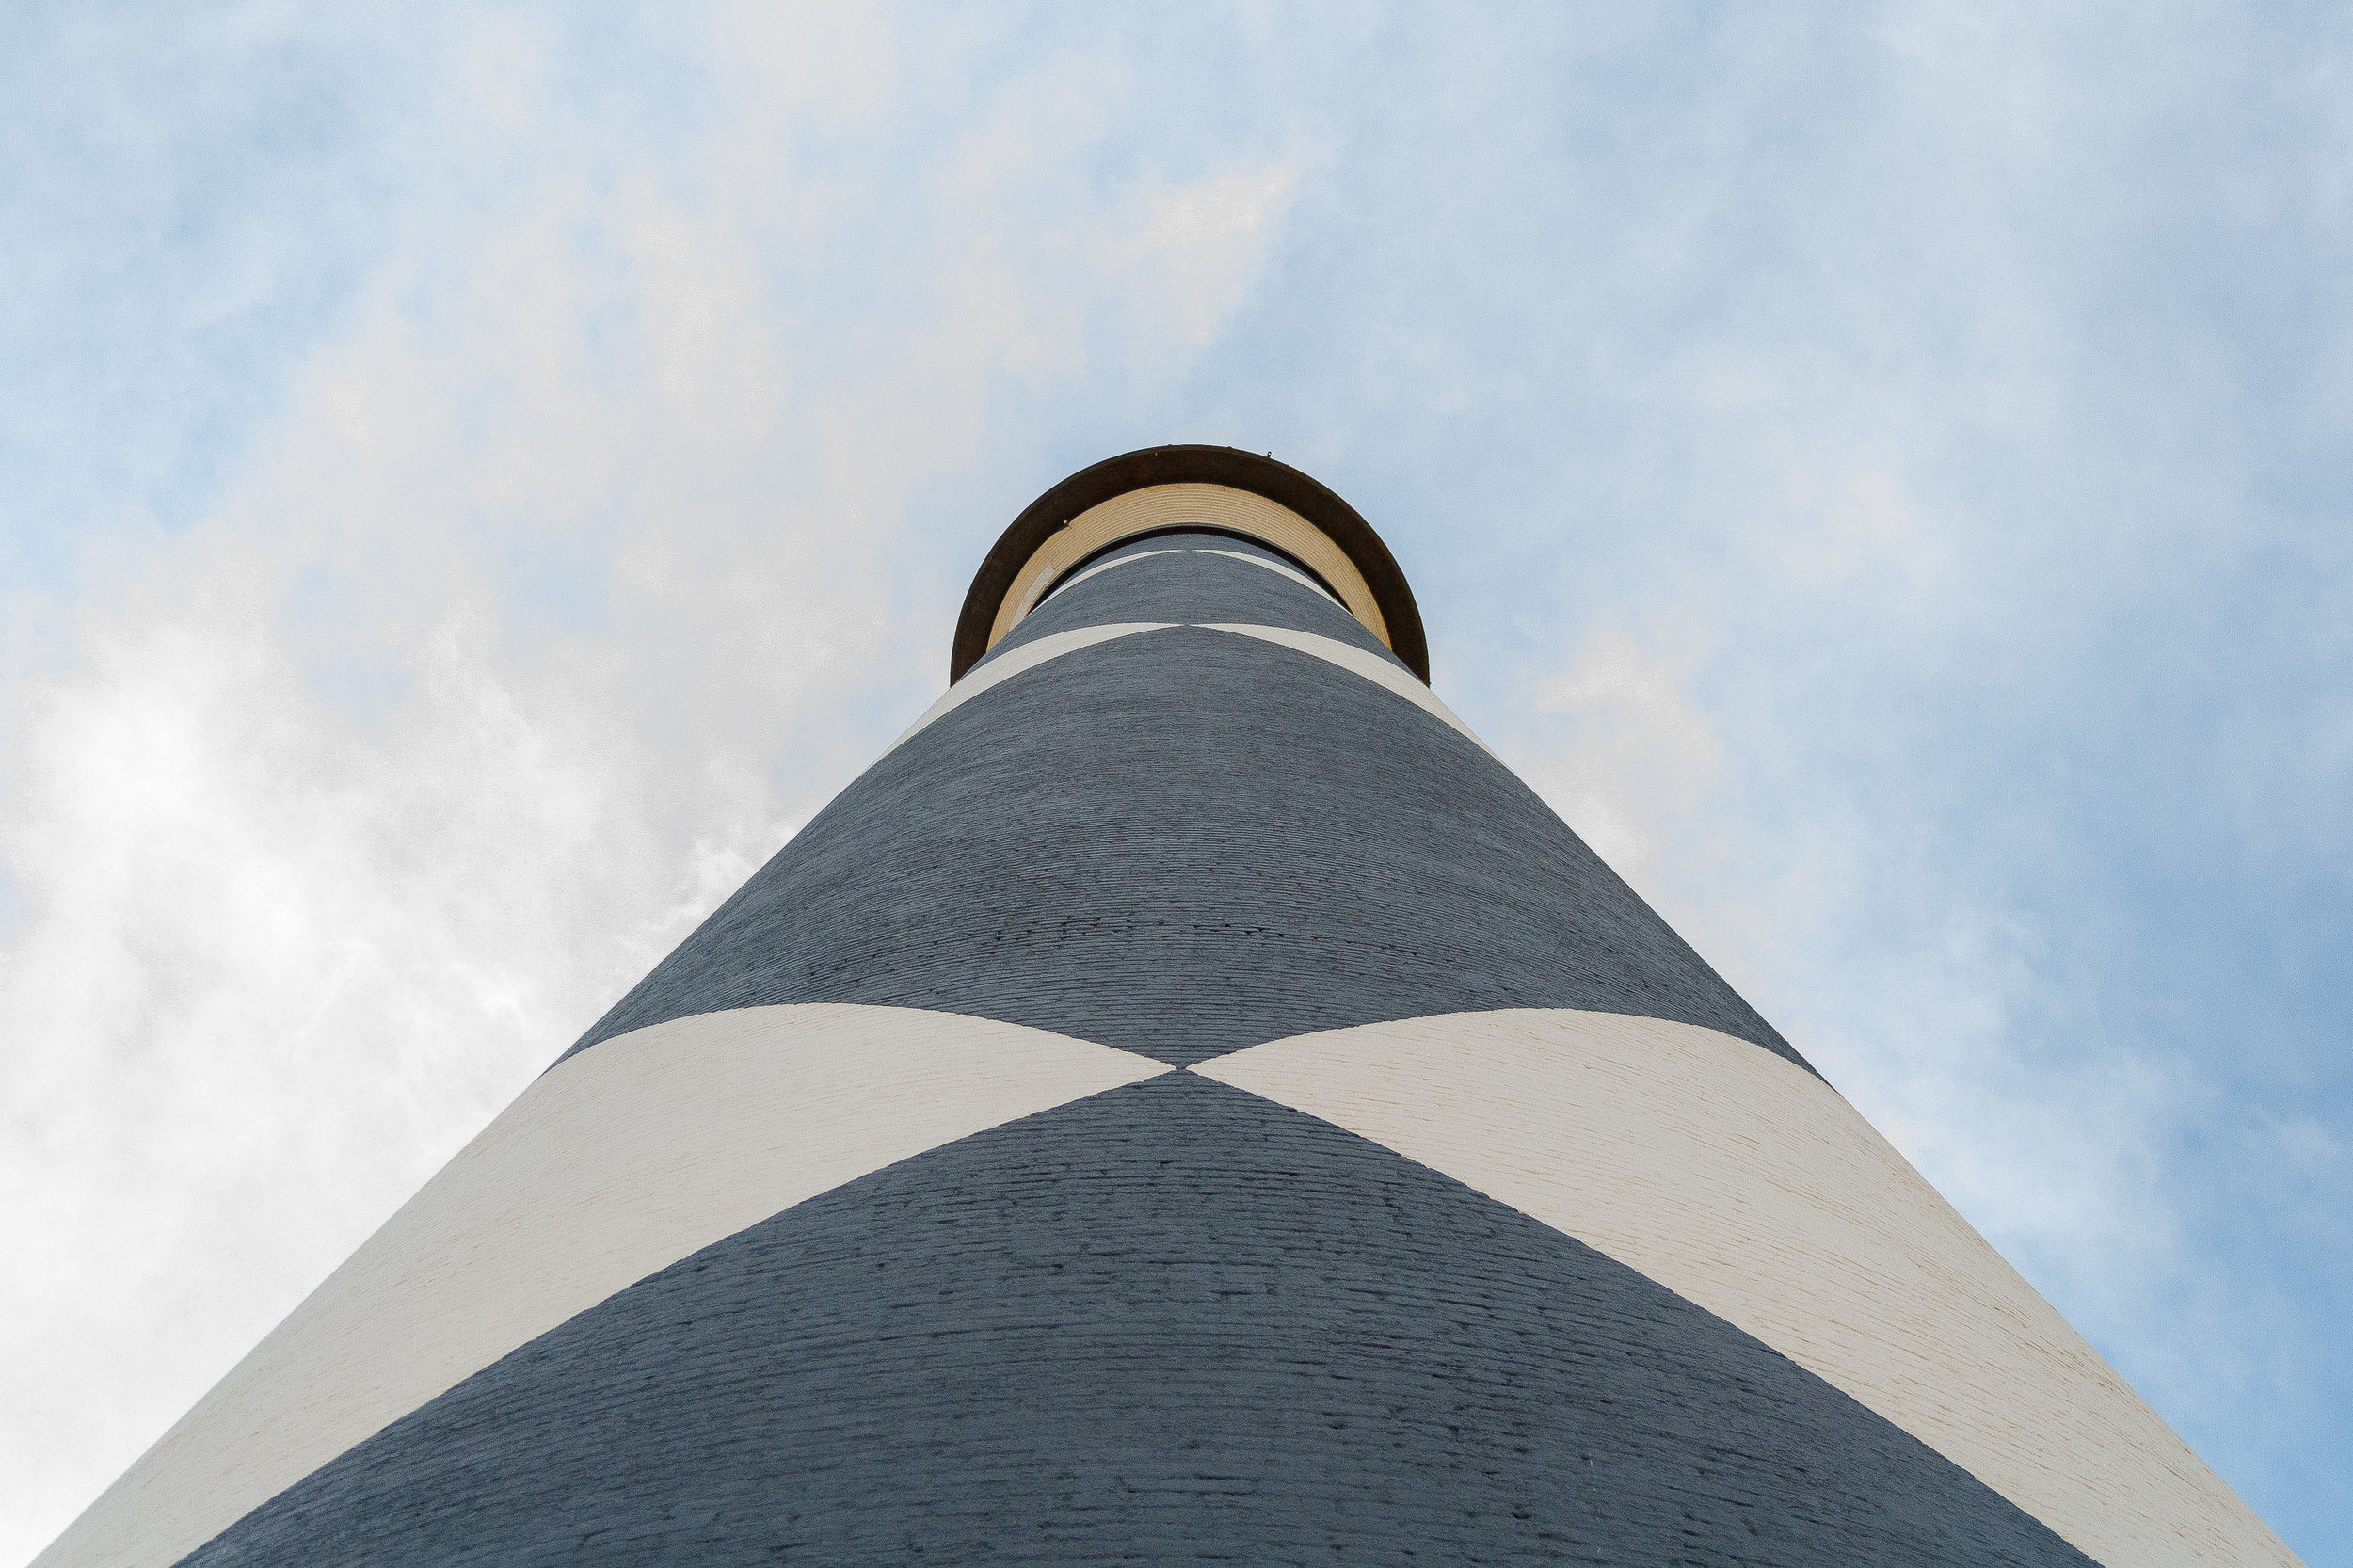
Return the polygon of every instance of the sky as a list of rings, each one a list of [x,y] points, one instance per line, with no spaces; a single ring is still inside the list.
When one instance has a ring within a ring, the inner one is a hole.
[[[2353,1568],[2353,12],[2302,4],[1010,7],[30,4],[0,25],[0,1564],[27,1560],[296,1303],[938,693],[961,596],[988,544],[1035,493],[1099,456],[1171,440],[1271,451],[1346,495],[1387,539],[1421,600],[1439,693],[1821,1068],[2314,1567]]]

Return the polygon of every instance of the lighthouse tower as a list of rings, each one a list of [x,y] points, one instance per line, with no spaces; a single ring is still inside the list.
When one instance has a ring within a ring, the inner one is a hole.
[[[297,1565],[1199,1563],[2290,1564],[2288,1550],[1898,1154],[1434,696],[1414,596],[1374,531],[1333,491],[1277,462],[1222,448],[1163,447],[1108,460],[1056,485],[989,552],[962,612],[948,690],[885,754],[555,1063],[39,1559],[40,1568]]]

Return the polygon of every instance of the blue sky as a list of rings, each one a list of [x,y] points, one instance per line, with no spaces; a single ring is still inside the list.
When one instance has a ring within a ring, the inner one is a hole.
[[[637,974],[878,750],[939,687],[954,608],[986,543],[1034,492],[1095,457],[1165,440],[1271,449],[1347,494],[1388,538],[1423,600],[1439,690],[1960,1205],[2312,1564],[2353,1564],[2352,1306],[2353,614],[2353,22],[2324,6],[1885,6],[1800,11],[1722,7],[1008,8],[16,8],[3,28],[0,332],[0,984],[8,995],[0,1288],[0,1561],[26,1559]]]

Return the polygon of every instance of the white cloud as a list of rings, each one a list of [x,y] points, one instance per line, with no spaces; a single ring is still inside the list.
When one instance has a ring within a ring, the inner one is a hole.
[[[1157,302],[1177,344],[1194,348],[1208,344],[1257,280],[1270,228],[1280,219],[1295,189],[1296,170],[1280,163],[1258,168],[1239,170],[1176,188],[1150,187],[1143,196],[1143,220],[1134,231],[1098,243],[1097,252],[1109,271],[1133,276],[1138,292]]]
[[[1565,733],[1545,726],[1533,750],[1514,760],[1520,772],[1621,875],[1643,877],[1663,849],[1692,853],[1694,826],[1703,821],[1721,776],[1723,745],[1686,688],[1711,650],[1706,634],[1687,624],[1656,627],[1641,640],[1615,626],[1595,627],[1581,637],[1561,672],[1539,682],[1529,706],[1536,714],[1562,716]]]
[[[1286,177],[1264,160],[1065,202],[1086,144],[1065,135],[975,152],[997,125],[1055,119],[1054,76],[1016,83],[908,150],[888,143],[906,74],[901,42],[863,12],[741,10],[721,17],[703,65],[724,88],[696,120],[657,126],[569,97],[552,64],[561,40],[511,19],[449,40],[452,81],[416,141],[423,192],[344,332],[314,350],[282,420],[214,514],[181,538],[139,540],[65,618],[65,641],[0,689],[9,763],[0,837],[22,907],[0,960],[10,1012],[0,1181],[13,1196],[0,1238],[0,1561],[28,1557],[457,1146],[874,752],[938,681],[953,587],[905,602],[911,504],[989,438],[1009,388],[1084,370],[1096,344],[1177,365],[1241,298],[1269,240]],[[876,291],[801,293],[809,276],[872,263]],[[850,201],[827,168],[846,157],[888,184]],[[1060,207],[1043,243],[988,213]],[[975,560],[1002,518],[963,516],[957,546]],[[976,158],[991,163],[985,193],[953,193]]]
[[[2163,1178],[2169,1151],[2197,1118],[2216,1114],[2211,1090],[2184,1060],[2119,1043],[2099,1026],[2096,985],[2070,980],[2067,959],[2032,918],[1993,905],[1929,844],[1889,838],[1900,825],[1759,752],[1800,720],[1784,708],[1763,736],[1727,722],[1700,691],[1738,653],[1739,617],[1689,600],[1636,634],[1607,625],[1583,634],[1555,674],[1535,677],[1514,701],[1521,719],[1500,731],[1507,759],[1591,844],[1769,1017],[1935,1185],[2098,1338],[2125,1334],[2164,1375],[2185,1349],[2178,1330],[2152,1331],[2149,1304],[2179,1293],[2187,1262],[2183,1217]],[[1840,485],[1820,528],[1802,530],[1786,569],[1801,584],[1835,583],[1861,569],[1849,549],[1879,533],[1883,492]],[[2324,1162],[2331,1146],[2311,1128],[2280,1128],[2281,1145]]]

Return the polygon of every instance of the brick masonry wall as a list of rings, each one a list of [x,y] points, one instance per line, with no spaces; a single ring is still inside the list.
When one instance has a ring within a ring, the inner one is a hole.
[[[1064,1104],[905,1157],[724,1236],[534,1337],[290,1485],[184,1560],[191,1564],[367,1562],[1193,1562],[2058,1563],[2089,1560],[1998,1493],[1823,1378],[1647,1274],[1389,1147],[1230,1085],[1177,1071]],[[990,658],[1090,625],[1183,622],[1064,653],[940,714],[854,783],[567,1053],[754,1006],[860,1003],[1018,1024],[1185,1067],[1310,1032],[1508,1008],[1580,1010],[1703,1028],[1819,1086],[1805,1062],[1524,786],[1473,741],[1375,682],[1308,653],[1193,623],[1289,627],[1396,661],[1337,604],[1205,538],[1135,543],[1131,560],[1049,596]]]
[[[543,1336],[283,1494],[187,1560],[192,1568],[319,1562],[1074,1563],[2082,1563],[2087,1560],[1933,1451],[1715,1317],[1551,1228],[1326,1124],[1188,1073],[1173,1073],[976,1135],[840,1188],[712,1245]]]
[[[1799,1062],[1798,1054],[1518,779],[1473,743],[1372,683],[1292,649],[1182,625],[1065,654],[948,713],[861,776],[587,1034],[579,1047],[691,1012],[776,1002],[856,1001],[976,1013],[1144,1052],[1176,1064],[1310,1030],[1472,1008],[1546,1005],[1628,1013],[1712,1027]],[[1248,621],[1279,597],[1299,629],[1379,645],[1321,596],[1242,562],[1189,552],[1128,564],[1050,598],[1015,635],[1114,621]],[[1192,573],[1191,598],[1170,586],[1176,573]]]

